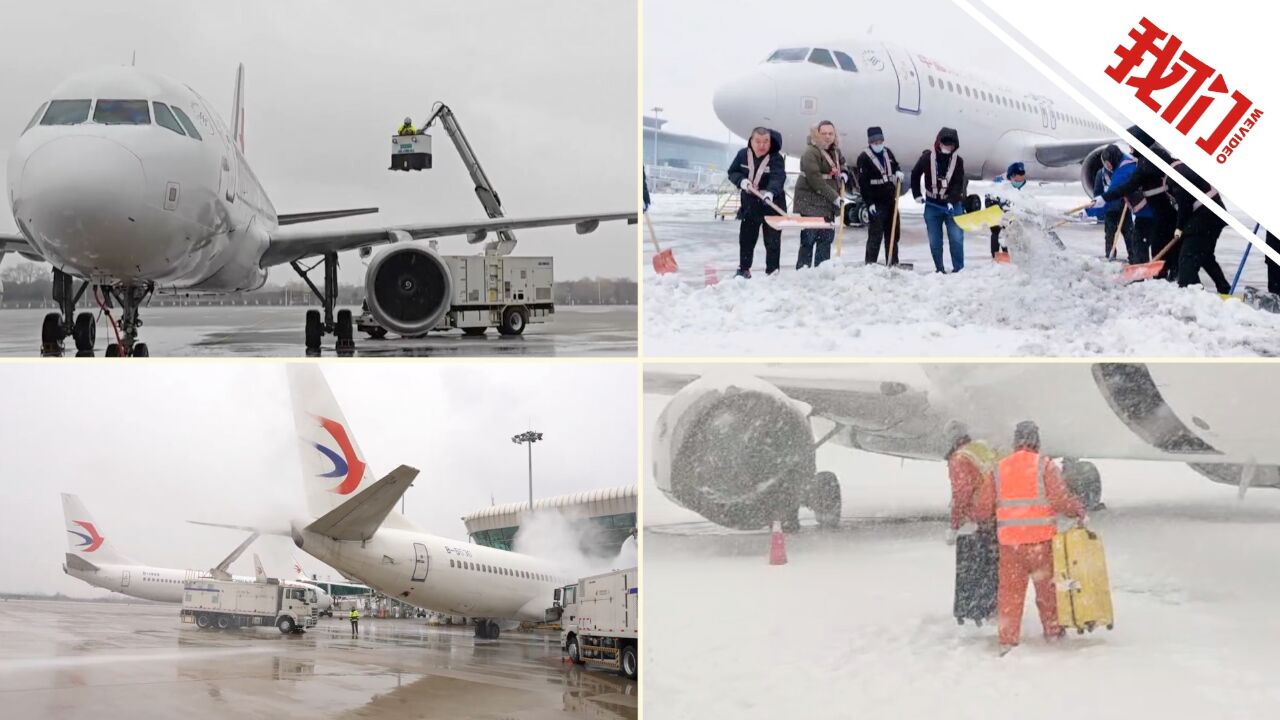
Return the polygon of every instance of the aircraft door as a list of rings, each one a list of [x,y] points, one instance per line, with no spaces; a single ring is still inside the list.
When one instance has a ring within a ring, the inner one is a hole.
[[[121,579],[121,589],[128,587],[130,584],[130,571],[123,569]]]
[[[422,582],[426,579],[429,567],[429,559],[426,547],[421,543],[414,543],[415,564],[411,578],[411,582]]]
[[[919,114],[921,110],[921,81],[914,62],[909,53],[886,44],[885,49],[895,72],[898,86],[897,109],[902,112]]]

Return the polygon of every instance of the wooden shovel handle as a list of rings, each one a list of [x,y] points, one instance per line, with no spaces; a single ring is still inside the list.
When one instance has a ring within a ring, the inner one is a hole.
[[[659,244],[651,219],[647,213],[642,213],[644,216],[651,240],[655,248],[655,251],[660,253],[662,249]]]
[[[754,187],[750,187],[749,191],[764,202],[779,215],[786,216],[789,214],[784,211],[770,200],[764,198],[762,194]]]
[[[895,249],[896,251],[896,240],[898,217],[898,205],[900,197],[900,181],[895,179],[895,188],[893,210],[893,216],[891,220],[891,225],[889,239],[888,253],[886,257],[886,266],[892,265]]]
[[[1162,260],[1165,255],[1176,245],[1177,245],[1181,238],[1181,234],[1177,234],[1151,261],[1152,263]]]

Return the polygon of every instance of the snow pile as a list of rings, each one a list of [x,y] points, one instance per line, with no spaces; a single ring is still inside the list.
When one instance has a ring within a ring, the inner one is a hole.
[[[906,356],[954,355],[979,356],[1231,356],[1280,354],[1280,315],[1259,312],[1238,302],[1225,302],[1213,293],[1181,288],[1160,280],[1124,285],[1119,280],[1120,265],[1080,254],[1047,252],[1033,254],[1028,266],[978,263],[957,274],[943,275],[866,266],[849,255],[815,269],[744,280],[734,278],[709,287],[685,286],[677,275],[659,277],[649,271],[645,296],[645,341],[647,355],[726,355],[785,356],[805,355]]]

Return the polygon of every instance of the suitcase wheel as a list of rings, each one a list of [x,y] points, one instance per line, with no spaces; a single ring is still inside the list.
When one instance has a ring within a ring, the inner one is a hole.
[[[1079,635],[1084,633],[1084,628],[1082,627],[1078,627],[1076,628],[1078,636]]]
[[[1106,627],[1108,630],[1112,630],[1114,626],[1112,623],[1108,623]]]

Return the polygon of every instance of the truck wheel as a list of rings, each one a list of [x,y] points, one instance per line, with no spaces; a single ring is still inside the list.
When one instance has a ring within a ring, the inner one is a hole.
[[[568,644],[568,653],[571,661],[575,664],[581,665],[586,663],[581,657],[581,655],[577,635],[570,637]]]
[[[232,625],[232,619],[226,615],[219,615],[216,620],[216,625],[219,630],[228,630]]]
[[[211,618],[206,614],[202,613],[196,615],[196,624],[199,629],[208,629],[212,623]]]
[[[488,328],[482,327],[472,327],[470,328],[463,328],[464,335],[472,337],[484,336]]]
[[[283,634],[291,634],[295,629],[295,623],[290,617],[285,616],[278,619],[277,626],[278,630]]]
[[[525,309],[518,307],[509,307],[504,310],[501,323],[498,329],[500,334],[511,336],[517,336],[522,334],[525,328],[527,320],[527,315]]]
[[[628,678],[632,680],[636,680],[638,676],[638,661],[635,646],[629,645],[623,648],[621,658],[621,669],[623,674]]]

